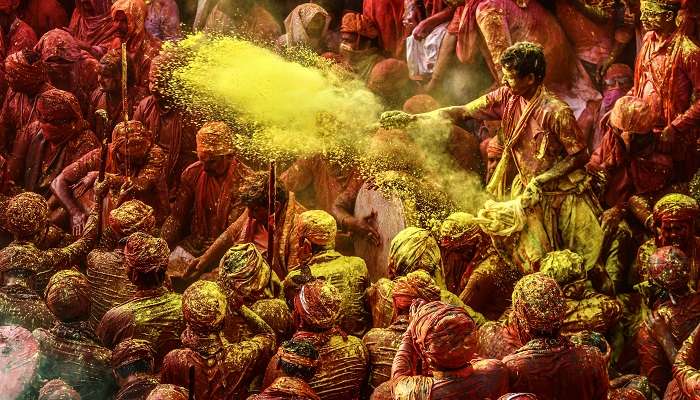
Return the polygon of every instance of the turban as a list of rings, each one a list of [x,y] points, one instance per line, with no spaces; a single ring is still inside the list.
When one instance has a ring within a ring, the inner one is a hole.
[[[222,122],[207,122],[199,130],[196,135],[196,146],[198,155],[221,156],[231,154],[234,152],[234,147],[232,143],[233,133],[226,123]]]
[[[214,332],[220,329],[226,316],[227,310],[227,299],[225,295],[217,284],[213,282],[200,280],[192,284],[184,291],[182,299],[182,310],[184,319],[189,328],[197,332]]]
[[[409,306],[412,301],[416,299],[421,299],[428,302],[440,300],[441,296],[441,289],[437,286],[432,278],[424,271],[421,270],[412,272],[405,276],[397,278],[394,284],[392,292],[392,296],[395,302],[400,297],[408,298],[411,301],[405,306]]]
[[[81,51],[75,38],[68,32],[62,29],[54,29],[45,33],[39,40],[34,49],[34,50],[41,55],[41,59],[44,63],[51,58],[59,58],[71,62],[78,61],[81,55]]]
[[[305,341],[290,340],[283,343],[278,349],[277,353],[278,359],[289,364],[295,365],[307,368],[313,368],[317,366],[318,362],[319,354],[317,350],[311,342]]]
[[[335,242],[337,230],[337,225],[335,219],[328,213],[322,210],[310,210],[304,212],[298,216],[296,224],[296,230],[297,238],[301,239],[303,238],[308,240],[312,243],[327,249],[333,249],[335,246]]]
[[[398,233],[391,242],[389,256],[388,274],[391,279],[399,276],[403,276],[410,272],[422,269],[426,271],[433,276],[441,270],[441,257],[439,248],[437,243],[428,230],[415,227],[408,227]]]
[[[151,391],[146,400],[188,400],[188,390],[184,388],[175,385],[169,384],[159,384]]]
[[[17,271],[26,271],[34,274],[38,273],[40,266],[40,259],[41,255],[39,250],[33,244],[29,243],[21,244],[14,242],[0,250],[0,272]]]
[[[228,294],[236,293],[245,297],[263,290],[270,287],[272,275],[272,270],[254,244],[250,243],[236,244],[228,250],[222,259],[219,266],[219,273],[217,281],[223,290]]]
[[[462,212],[452,213],[440,226],[440,246],[450,249],[457,248],[472,243],[477,236],[481,231],[478,225],[474,221],[474,216],[468,213]]]
[[[76,391],[69,385],[61,379],[53,379],[44,384],[44,386],[40,389],[37,400],[80,400],[81,398],[78,392]]]
[[[88,318],[91,308],[90,285],[86,277],[79,272],[72,270],[63,270],[58,272],[51,277],[45,290],[46,303],[51,312],[61,320],[67,322],[84,320]]]
[[[632,96],[624,96],[617,100],[610,114],[610,123],[613,127],[625,132],[642,133],[648,133],[652,130],[654,123],[654,116],[648,104],[642,99]]]
[[[561,326],[566,310],[565,300],[562,291],[555,280],[541,273],[534,273],[524,277],[516,284],[512,296],[512,304],[514,313],[521,324],[528,332],[557,332]]]
[[[606,72],[605,76],[605,80],[611,79],[617,77],[628,77],[633,78],[633,72],[631,68],[625,64],[617,63],[611,65]]]
[[[697,201],[689,196],[677,193],[672,193],[664,196],[655,203],[653,211],[653,217],[656,223],[660,223],[662,221],[670,221],[674,220],[679,221],[692,221],[697,217],[699,209]]]
[[[410,97],[403,105],[403,111],[412,114],[418,114],[432,111],[438,109],[440,106],[438,102],[434,98],[429,95],[425,94],[420,94]]]
[[[6,217],[6,229],[15,236],[22,238],[27,238],[35,235],[45,228],[48,217],[48,204],[44,198],[37,193],[29,192],[24,192],[11,198],[5,211]]]
[[[131,157],[144,158],[148,152],[152,144],[152,138],[150,133],[141,121],[131,120],[126,123],[123,121],[118,123],[114,128],[112,135],[112,148],[124,155]]]
[[[486,152],[488,158],[501,158],[504,148],[501,144],[498,136],[493,136],[488,142]]]
[[[78,120],[82,119],[82,114],[79,103],[76,98],[72,93],[57,89],[51,89],[42,93],[38,98],[36,107],[39,114],[43,120],[50,122],[56,120]]]
[[[528,393],[510,393],[502,396],[497,399],[500,400],[537,400],[537,398],[534,394]]]
[[[5,60],[5,65],[6,77],[11,87],[17,91],[26,91],[43,83],[45,79],[44,72],[41,65],[38,61],[38,54],[28,50],[23,50],[9,55]]]
[[[681,5],[681,0],[642,0],[641,3],[643,6],[646,2],[647,5],[659,7],[659,11],[678,11]]]
[[[166,241],[161,238],[157,238],[142,232],[137,232],[129,236],[124,247],[124,255],[128,268],[137,274],[148,274],[161,272],[167,269],[169,254],[170,252]]]
[[[473,338],[477,326],[463,308],[449,305],[439,301],[434,301],[429,303],[417,302],[412,306],[407,334],[411,337],[415,348],[419,351],[421,356],[429,365],[438,370],[460,368],[466,366],[474,356],[475,346],[464,346],[466,337]]]
[[[658,249],[648,258],[648,272],[649,280],[668,290],[677,290],[682,289],[687,286],[689,278],[689,262],[688,258],[684,252],[678,248],[673,246],[666,246]]]
[[[294,300],[294,311],[309,327],[319,329],[329,329],[335,326],[341,314],[341,304],[342,300],[339,291],[332,285],[322,280],[316,280],[303,286]]]
[[[342,19],[340,33],[354,33],[369,39],[374,39],[378,37],[379,33],[377,25],[368,17],[362,14],[356,13],[346,13]]]
[[[108,221],[109,225],[114,232],[121,237],[126,237],[137,232],[142,232],[150,234],[153,230],[155,225],[155,218],[153,208],[139,200],[130,200],[121,204],[118,208],[114,209],[110,212]]]
[[[121,11],[127,16],[128,33],[130,35],[136,35],[140,33],[144,30],[144,25],[147,12],[147,6],[143,0],[118,0],[113,3],[111,10],[111,15],[114,20],[117,13]]]
[[[139,339],[130,338],[122,341],[113,349],[111,357],[111,366],[115,370],[138,361],[145,361],[153,370],[154,362],[155,352],[148,341]]]
[[[391,58],[378,62],[372,69],[368,78],[367,87],[374,93],[388,98],[393,96],[409,82],[409,74],[407,62]]]
[[[580,255],[569,250],[549,252],[540,262],[540,272],[543,274],[552,278],[560,285],[565,285],[581,279],[586,279],[586,273],[583,263],[583,259]]]

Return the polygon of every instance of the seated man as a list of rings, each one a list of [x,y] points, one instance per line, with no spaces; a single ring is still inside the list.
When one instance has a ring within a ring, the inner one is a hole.
[[[246,306],[242,305],[236,311],[249,323],[254,335],[251,339],[229,344],[222,334],[226,312],[229,302],[216,283],[208,281],[197,281],[186,289],[183,295],[182,307],[186,328],[182,335],[184,348],[173,350],[165,357],[161,374],[161,382],[190,387],[190,370],[194,368],[195,389],[194,398],[216,400],[223,400],[246,397],[248,388],[252,380],[261,370],[271,355],[275,344],[274,334],[271,328]]]
[[[587,346],[577,346],[561,335],[560,331],[566,311],[566,304],[562,291],[554,280],[540,273],[534,273],[523,278],[516,284],[513,294],[513,312],[519,328],[519,335],[525,345],[518,350],[503,359],[510,372],[510,387],[512,391],[533,393],[540,399],[571,399],[602,400],[607,399],[608,387],[608,376],[604,359],[598,350]]]
[[[240,188],[242,183],[253,171],[234,155],[234,146],[232,142],[234,134],[224,122],[207,122],[197,133],[197,153],[198,161],[188,166],[182,173],[177,190],[177,197],[172,211],[163,226],[163,237],[167,240],[170,247],[174,249],[178,245],[195,257],[200,256],[228,226],[234,222],[244,210],[240,202]]]
[[[406,276],[397,278],[393,286],[392,296],[393,304],[392,324],[386,328],[373,328],[363,336],[363,341],[369,353],[370,374],[368,391],[372,393],[381,385],[391,379],[391,366],[401,343],[402,338],[408,326],[409,312],[412,303],[419,299],[428,302],[440,300],[440,288],[436,286],[431,277],[425,271],[419,270],[410,273]]]
[[[63,270],[52,276],[46,290],[46,304],[59,321],[50,329],[37,329],[32,333],[39,343],[40,355],[39,375],[45,380],[60,378],[77,390],[83,399],[101,400],[111,395],[115,387],[110,367],[111,352],[97,343],[97,340],[87,323],[91,305],[89,284],[85,276],[75,270]]]
[[[314,280],[302,286],[294,300],[294,319],[297,323],[297,330],[292,339],[310,341],[319,350],[320,356],[317,370],[309,384],[323,400],[344,400],[359,399],[361,395],[360,387],[366,382],[368,357],[367,351],[359,338],[347,335],[338,328],[342,299],[337,289],[333,286],[320,280]],[[268,386],[281,375],[278,365],[278,356],[273,356],[268,364],[263,385]],[[338,379],[338,371],[342,371],[342,379]]]
[[[296,222],[295,238],[298,242],[298,260],[301,264],[290,272],[284,282],[284,292],[290,305],[293,300],[295,281],[302,274],[299,266],[309,267],[311,274],[318,277],[323,277],[339,291],[343,299],[341,307],[344,311],[339,325],[345,332],[359,337],[367,330],[370,324],[370,318],[365,305],[365,292],[369,284],[368,270],[362,258],[344,256],[335,250],[335,244],[337,229],[336,221],[330,214],[321,210],[309,210],[298,215]]]
[[[240,191],[240,201],[246,208],[236,221],[231,224],[198,259],[191,263],[184,276],[190,279],[194,279],[211,269],[219,262],[227,250],[235,243],[254,243],[259,250],[266,256],[268,251],[273,251],[274,255],[271,267],[280,279],[285,279],[289,268],[297,264],[295,259],[297,254],[296,245],[292,239],[296,216],[306,210],[295,199],[294,193],[286,191],[278,180],[275,186],[276,195],[275,216],[274,249],[268,249],[268,207],[269,173],[265,172],[256,172],[247,178],[241,186]]]
[[[474,399],[495,398],[508,392],[508,371],[501,361],[495,360],[475,360],[476,326],[473,320],[460,308],[437,301],[427,303],[418,301],[411,308],[408,326],[392,366],[392,391],[395,399],[414,399],[418,400],[441,399]]]
[[[169,351],[180,347],[180,336],[184,328],[181,295],[170,291],[164,284],[166,273],[169,251],[165,241],[142,232],[138,232],[129,236],[124,247],[124,256],[127,273],[131,282],[137,289],[131,300],[109,310],[102,318],[96,331],[103,345],[111,349],[124,340],[132,338],[148,341],[156,352],[156,365],[160,365],[161,360]]]
[[[275,380],[271,385],[263,390],[261,394],[250,396],[247,400],[320,400],[320,398],[311,387],[308,383],[312,378],[316,369],[319,357],[319,353],[315,347],[310,342],[304,341],[291,340],[283,343],[277,351],[278,363],[278,368],[282,371],[283,375]]]
[[[379,33],[376,23],[366,16],[358,13],[347,13],[343,16],[340,31],[341,37],[340,50],[340,54],[344,62],[351,71],[357,75],[360,80],[367,81],[374,66],[383,59],[377,44],[377,40]]]
[[[149,343],[143,340],[135,339],[128,339],[119,343],[115,348],[112,353],[111,363],[113,374],[120,389],[114,397],[115,400],[144,400],[153,389],[157,386],[159,382],[156,376],[154,376],[154,360],[155,354]]]
[[[245,243],[235,245],[225,253],[219,266],[217,282],[229,301],[229,307],[223,330],[227,340],[235,343],[253,336],[249,326],[245,319],[235,310],[238,305],[234,303],[240,300],[270,326],[275,333],[278,343],[285,339],[290,337],[294,329],[291,312],[282,298],[281,285],[279,280],[253,243]]]

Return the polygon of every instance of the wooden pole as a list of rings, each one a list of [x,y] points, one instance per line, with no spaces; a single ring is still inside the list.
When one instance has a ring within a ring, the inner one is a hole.
[[[274,260],[274,242],[276,227],[276,209],[275,205],[276,201],[276,165],[275,160],[271,160],[269,164],[268,200],[268,222],[267,226],[268,234],[267,262],[272,267]]]

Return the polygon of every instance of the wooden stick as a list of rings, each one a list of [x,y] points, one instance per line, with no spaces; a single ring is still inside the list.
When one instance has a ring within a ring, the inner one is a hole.
[[[276,165],[275,160],[271,160],[269,166],[268,202],[268,223],[267,227],[268,233],[268,239],[267,258],[268,264],[272,267],[274,259],[274,239],[276,228],[276,211],[275,207],[276,199]]]

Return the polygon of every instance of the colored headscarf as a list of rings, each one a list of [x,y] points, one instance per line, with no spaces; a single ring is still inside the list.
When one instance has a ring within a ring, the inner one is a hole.
[[[407,333],[412,339],[415,349],[419,352],[422,359],[429,365],[438,370],[461,368],[469,364],[474,355],[476,342],[475,338],[472,346],[464,346],[465,336],[475,335],[476,325],[463,308],[453,306],[439,301],[428,302],[417,302],[412,305]]]
[[[537,398],[534,394],[528,393],[508,393],[498,398],[498,400],[537,400]]]
[[[143,32],[145,28],[144,24],[147,12],[147,7],[143,0],[116,0],[111,7],[111,15],[113,20],[118,12],[121,11],[126,15],[128,22],[128,33],[130,37],[137,36]]]
[[[617,100],[611,111],[610,118],[610,124],[614,127],[622,131],[644,134],[651,132],[654,125],[654,115],[646,101],[634,96],[624,96]]]
[[[235,293],[245,297],[250,295],[270,288],[272,274],[272,270],[260,252],[253,243],[243,243],[235,245],[228,250],[222,259],[219,266],[219,273],[217,282],[226,293]]]
[[[188,328],[196,332],[204,333],[215,332],[219,330],[223,324],[227,310],[227,300],[225,295],[217,284],[213,282],[200,280],[192,284],[184,291],[182,299],[182,308],[183,316]]]
[[[397,94],[409,81],[409,74],[407,62],[391,58],[378,62],[372,69],[368,78],[367,87],[376,94],[388,98]]]
[[[299,5],[291,11],[284,21],[284,25],[286,34],[287,42],[290,45],[309,44],[310,38],[307,32],[307,28],[311,21],[319,14],[323,17],[325,22],[320,37],[326,37],[331,20],[331,18],[327,11],[317,4],[311,3],[305,3]]]
[[[170,384],[159,384],[151,391],[146,400],[188,400],[188,390],[179,386],[174,385]]]
[[[308,240],[312,243],[327,249],[333,249],[335,246],[335,242],[337,230],[337,225],[335,219],[328,213],[322,210],[310,210],[304,212],[297,217],[296,226],[296,234],[298,238],[304,238]]]
[[[44,384],[44,385],[39,391],[37,400],[80,400],[81,398],[78,392],[61,379],[53,379]]]
[[[44,92],[38,97],[37,104],[37,110],[42,118],[48,121],[65,119],[76,120],[82,119],[82,114],[79,103],[76,98],[72,93],[58,89],[51,89]]]
[[[648,272],[649,280],[668,290],[678,290],[686,287],[689,280],[689,260],[685,253],[679,248],[672,246],[666,246],[658,249],[648,258]]]
[[[124,256],[128,269],[138,274],[150,274],[159,272],[167,269],[169,254],[170,252],[167,243],[164,239],[154,237],[146,233],[140,232],[129,235],[124,248]]]
[[[40,251],[33,245],[29,243],[25,244],[12,243],[0,250],[0,272],[17,271],[25,271],[35,275],[40,270]]]
[[[697,217],[699,210],[697,201],[691,197],[678,193],[672,193],[664,196],[655,203],[653,210],[653,217],[656,223],[660,223],[662,221],[692,221]]]
[[[152,233],[155,226],[155,216],[153,208],[139,200],[130,200],[123,203],[118,207],[112,210],[109,214],[108,224],[113,231],[121,237],[126,237],[137,232]]]
[[[196,135],[196,146],[198,155],[221,156],[234,153],[234,147],[232,141],[233,137],[233,133],[229,126],[223,122],[206,122],[199,130]]]
[[[32,192],[23,192],[11,198],[5,211],[6,217],[6,229],[15,236],[23,238],[27,238],[35,235],[45,228],[47,222],[49,209],[47,201],[39,194]]]
[[[130,338],[122,341],[113,349],[111,359],[111,365],[114,370],[128,365],[138,361],[145,361],[153,370],[154,364],[155,352],[148,341],[139,339]]]
[[[418,114],[433,111],[440,107],[438,101],[429,95],[425,94],[419,94],[413,96],[406,100],[403,106],[403,111],[412,114]]]
[[[398,233],[391,242],[389,254],[388,273],[390,279],[400,276],[404,276],[410,272],[418,270],[424,270],[434,277],[438,271],[441,275],[442,268],[440,251],[436,240],[431,236],[430,231],[415,227],[408,227]]]
[[[310,327],[318,329],[329,329],[335,326],[341,314],[341,305],[342,299],[339,292],[334,286],[322,280],[316,280],[303,286],[294,300],[294,311],[300,319]]]
[[[68,32],[62,29],[52,29],[44,34],[39,40],[33,50],[41,55],[41,59],[44,63],[51,58],[59,58],[71,62],[75,62],[79,60],[81,55],[81,51],[75,38]]]
[[[625,76],[626,77],[633,78],[634,74],[632,70],[628,65],[620,63],[615,63],[610,66],[607,70],[604,79],[606,80],[611,79],[615,77]]]
[[[378,27],[376,25],[370,18],[362,14],[356,13],[346,13],[342,19],[340,33],[354,33],[369,39],[374,39],[378,37],[379,33]]]
[[[141,121],[131,120],[126,123],[123,121],[118,123],[114,128],[112,135],[112,148],[122,154],[130,157],[143,158],[149,151],[153,143],[151,133]]]
[[[531,332],[554,333],[560,329],[566,311],[565,300],[562,291],[555,280],[541,273],[534,273],[524,277],[516,284],[512,296],[513,311],[521,326],[529,335]]]
[[[72,270],[62,270],[53,275],[50,279],[45,291],[46,303],[51,312],[59,319],[66,322],[86,320],[89,316],[91,307],[90,289],[90,285],[86,277],[79,272]]]
[[[583,259],[580,255],[569,250],[549,252],[540,262],[540,272],[554,279],[558,284],[562,286],[586,277],[585,268],[583,264]]]
[[[451,213],[440,226],[440,244],[443,248],[452,249],[460,247],[473,242],[476,237],[480,235],[481,231],[478,225],[474,221],[474,216],[468,213],[462,212]]]
[[[5,66],[6,78],[9,84],[14,90],[23,92],[37,87],[45,81],[44,71],[41,65],[38,61],[38,55],[30,50],[22,50],[8,56],[5,60]]]
[[[441,296],[441,289],[437,286],[432,278],[425,271],[419,270],[409,273],[408,275],[397,278],[393,286],[392,295],[394,306],[399,306],[403,309],[407,309],[411,304],[413,300],[420,299],[430,302],[440,300]]]

